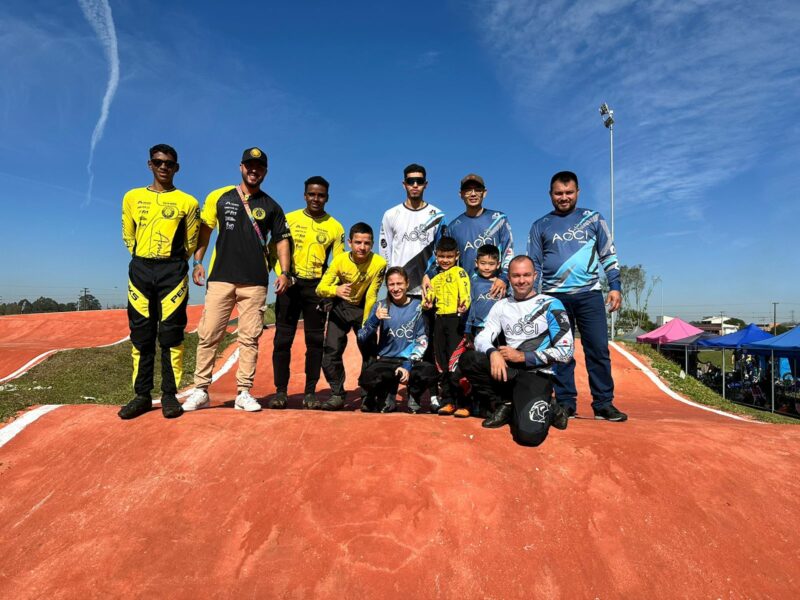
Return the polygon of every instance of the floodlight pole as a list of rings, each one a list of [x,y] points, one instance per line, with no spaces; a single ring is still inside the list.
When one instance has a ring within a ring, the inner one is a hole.
[[[610,189],[611,211],[611,237],[612,245],[615,241],[615,220],[614,197],[614,164],[613,139],[614,111],[604,102],[599,108],[605,127],[609,130],[610,138]],[[611,312],[611,339],[613,340],[615,336],[615,328],[616,312]]]
[[[661,315],[662,319],[660,327],[664,325],[664,308],[663,297],[664,299],[663,293],[664,289],[663,288],[663,280],[660,275],[653,278],[654,283],[658,282],[660,286],[661,298]]]

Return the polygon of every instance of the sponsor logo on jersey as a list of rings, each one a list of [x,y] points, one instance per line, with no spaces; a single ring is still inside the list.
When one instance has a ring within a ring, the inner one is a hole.
[[[177,210],[172,206],[165,206],[162,210],[162,216],[167,219],[172,219],[177,214]]]
[[[577,241],[581,243],[585,243],[593,239],[592,232],[588,232],[585,230],[595,222],[595,219],[589,219],[575,225],[562,234],[554,233],[552,240],[553,244],[557,241],[562,241],[566,242]],[[590,211],[584,211],[584,215],[592,213]]]
[[[396,338],[408,340],[412,340],[414,333],[414,321],[410,321],[398,327],[393,329],[389,327],[388,334]]]
[[[404,233],[403,238],[402,236],[403,241],[409,241],[413,242],[424,241],[429,241],[428,238],[427,229],[425,224],[421,224],[408,232]],[[432,214],[434,214],[432,210]]]
[[[497,245],[494,240],[493,236],[483,233],[476,238],[472,241],[467,241],[464,246],[464,251],[471,249],[476,250],[481,246],[487,244]]]
[[[328,240],[328,236],[323,232],[318,232],[316,235],[316,241],[321,244],[325,244]]]
[[[252,212],[254,219],[259,220],[263,220],[266,216],[266,211],[262,208],[259,207],[254,209],[253,208]]]
[[[534,337],[538,335],[539,331],[539,326],[536,322],[537,318],[536,314],[530,314],[522,317],[515,323],[506,325],[504,328],[507,336],[519,336]]]
[[[528,417],[531,422],[546,424],[548,423],[549,415],[549,404],[542,400],[538,400],[531,406]]]

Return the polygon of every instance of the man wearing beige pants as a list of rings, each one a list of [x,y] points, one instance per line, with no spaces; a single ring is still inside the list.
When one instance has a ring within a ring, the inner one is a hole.
[[[201,214],[201,226],[192,275],[195,284],[202,285],[207,277],[202,263],[213,228],[218,227],[218,237],[209,267],[205,304],[198,330],[199,339],[196,359],[195,388],[182,407],[187,412],[208,406],[210,401],[207,389],[210,384],[217,349],[224,335],[234,304],[239,310],[238,326],[239,362],[237,373],[237,395],[234,405],[236,409],[254,412],[262,409],[251,393],[258,355],[258,344],[263,328],[263,314],[267,295],[268,267],[267,247],[270,241],[274,242],[282,273],[275,282],[276,294],[283,294],[291,284],[290,233],[282,207],[259,188],[268,170],[267,156],[258,148],[250,148],[244,151],[240,168],[243,183],[236,186],[227,186],[211,192],[206,199]]]

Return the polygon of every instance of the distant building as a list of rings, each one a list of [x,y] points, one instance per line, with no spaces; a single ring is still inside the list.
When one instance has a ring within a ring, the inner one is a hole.
[[[663,315],[659,315],[656,319],[656,324],[658,327],[662,326],[667,323],[674,319],[675,317]]]
[[[723,317],[717,316],[713,317],[706,317],[696,326],[706,332],[715,333],[719,335],[726,335],[738,331],[739,327],[726,321],[729,321]]]

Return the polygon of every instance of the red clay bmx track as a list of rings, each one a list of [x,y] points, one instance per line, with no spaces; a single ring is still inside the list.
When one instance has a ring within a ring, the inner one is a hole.
[[[577,418],[535,450],[514,445],[507,430],[483,431],[478,421],[424,415],[303,412],[292,410],[246,414],[229,407],[235,388],[232,372],[212,386],[213,407],[166,422],[156,410],[130,423],[118,420],[115,407],[67,406],[47,414],[0,449],[0,597],[339,598],[800,598],[798,515],[800,511],[800,428],[739,422],[672,401],[615,351],[613,355],[618,404],[632,416],[624,425]],[[271,330],[264,335],[256,395],[271,394]],[[293,361],[292,393],[302,392],[301,339]],[[589,413],[585,379],[580,379],[580,411]],[[348,362],[356,363],[352,341]]]
[[[122,340],[129,334],[127,314],[126,310],[104,310],[100,311],[88,311],[0,316],[0,381],[26,366],[32,367],[54,351],[66,349],[95,347],[109,345]],[[187,331],[196,330],[202,311],[202,305],[188,306],[188,318]]]

